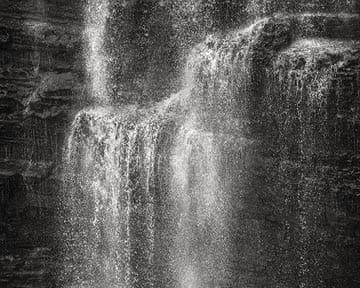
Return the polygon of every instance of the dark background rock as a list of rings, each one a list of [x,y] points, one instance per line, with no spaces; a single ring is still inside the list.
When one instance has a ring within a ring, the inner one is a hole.
[[[83,91],[84,67],[82,57],[82,11],[78,1],[4,1],[0,2],[0,212],[0,287],[51,287],[50,275],[54,264],[55,231],[56,200],[60,192],[60,174],[62,153],[66,130],[71,119],[69,113],[76,105],[76,101]]]

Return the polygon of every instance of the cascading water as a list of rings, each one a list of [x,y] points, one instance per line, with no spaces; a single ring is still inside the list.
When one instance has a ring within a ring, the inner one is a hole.
[[[155,223],[154,198],[154,189],[156,158],[162,149],[158,147],[158,141],[166,120],[159,118],[141,118],[133,111],[100,108],[95,110],[83,111],[77,116],[70,136],[67,155],[69,167],[74,176],[67,179],[70,190],[73,194],[70,201],[72,216],[75,221],[81,223],[82,230],[86,230],[86,237],[79,231],[71,231],[78,237],[74,255],[81,264],[76,274],[86,273],[80,277],[89,281],[89,287],[152,287],[154,255],[154,227]],[[74,229],[80,228],[74,225]]]
[[[325,145],[330,145],[334,124],[330,118],[332,110],[326,106],[332,101],[333,93],[345,93],[343,88],[333,87],[341,70],[350,71],[353,88],[348,95],[352,98],[360,79],[357,68],[358,42],[348,40],[359,36],[355,29],[359,19],[353,16],[307,15],[268,17],[246,28],[232,31],[225,35],[212,35],[193,49],[187,59],[182,91],[149,108],[105,106],[80,110],[73,123],[67,146],[65,180],[66,256],[63,277],[67,287],[169,287],[192,288],[227,287],[328,287],[323,269],[331,262],[324,254],[323,244],[330,239],[326,234],[319,236],[314,232],[320,226],[318,218],[326,217],[322,203],[328,180],[325,170],[334,172],[337,168],[326,168],[315,163],[314,155],[323,155]],[[88,66],[94,102],[103,104],[110,103],[107,94],[106,56],[102,51],[105,25],[108,14],[106,1],[91,1],[89,7],[100,7],[101,13],[89,17],[90,28],[86,29],[89,42]],[[317,254],[319,258],[314,260],[311,255],[311,245],[318,245]],[[343,35],[334,27],[334,23],[348,30]],[[345,40],[326,40],[320,38],[329,36]],[[316,185],[308,179],[313,178],[322,183]],[[314,137],[314,127],[318,128],[318,137]],[[313,23],[321,23],[317,29]],[[318,277],[311,269],[317,269]]]
[[[86,44],[85,52],[86,58],[86,67],[88,74],[90,86],[89,91],[90,89],[91,100],[97,103],[107,104],[109,102],[107,90],[108,78],[107,57],[105,53],[105,46],[106,24],[110,14],[108,0],[89,0],[88,3],[85,14],[85,27],[84,36]]]
[[[199,125],[194,117],[190,117],[180,129],[174,143],[170,165],[172,170],[171,193],[177,212],[176,234],[174,244],[172,248],[172,262],[176,277],[176,281],[179,287],[216,287],[228,283],[229,257],[228,234],[226,222],[228,205],[227,192],[223,191],[219,177],[219,159],[220,155],[216,137],[214,133],[206,131]]]

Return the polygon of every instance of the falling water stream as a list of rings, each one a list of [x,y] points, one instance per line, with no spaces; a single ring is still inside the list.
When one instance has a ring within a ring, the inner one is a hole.
[[[337,113],[339,121],[335,123],[328,117],[332,110],[326,108],[335,93],[345,93],[338,80],[342,71],[349,71],[353,88],[347,95],[353,95],[360,79],[357,64],[358,42],[351,40],[357,32],[350,30],[340,36],[345,40],[324,39],[332,33],[339,37],[336,31],[308,28],[318,20],[325,26],[332,21],[343,27],[350,27],[357,18],[350,15],[337,16],[317,15],[315,21],[311,15],[280,16],[265,18],[243,29],[238,29],[223,35],[212,35],[193,48],[188,55],[181,91],[149,108],[109,105],[106,58],[104,47],[106,20],[109,16],[108,1],[90,1],[85,32],[88,45],[87,64],[94,107],[80,110],[73,121],[66,149],[65,169],[66,251],[64,274],[69,287],[168,287],[191,288],[240,287],[265,287],[260,283],[268,283],[269,287],[327,287],[321,269],[326,257],[312,259],[311,245],[320,245],[331,237],[322,235],[321,241],[314,240],[318,218],[326,215],[320,203],[322,184],[312,188],[309,178],[324,179],[325,172],[320,172],[314,162],[314,157],[328,152],[325,147],[331,143],[331,132],[326,125],[343,125],[341,111]],[[320,274],[316,277],[311,270],[318,268]],[[299,171],[294,177],[285,171]],[[288,184],[292,176],[297,184]]]

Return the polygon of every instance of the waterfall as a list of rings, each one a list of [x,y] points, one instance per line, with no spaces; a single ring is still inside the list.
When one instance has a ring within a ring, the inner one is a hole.
[[[332,121],[333,103],[345,95],[354,98],[359,77],[357,68],[358,42],[350,40],[357,37],[358,17],[323,15],[289,15],[264,18],[245,28],[211,35],[192,49],[188,56],[181,90],[167,99],[148,107],[106,105],[106,58],[102,53],[105,19],[108,12],[104,11],[95,18],[98,23],[88,57],[92,92],[98,107],[82,109],[75,117],[66,146],[65,167],[66,255],[64,273],[66,287],[169,287],[188,288],[235,287],[327,287],[323,267],[332,267],[323,247],[331,236],[315,234],[326,209],[322,205],[329,179],[326,173],[337,170],[334,164],[325,165],[321,156],[338,154],[331,147],[337,127],[348,124],[346,120]],[[352,89],[345,93],[339,79],[341,73],[350,73]],[[337,108],[335,119],[350,118]],[[311,252],[317,253],[318,260],[311,256]],[[358,145],[358,139],[352,139],[353,145]],[[346,30],[342,33],[334,23]]]
[[[230,153],[223,146],[232,146],[233,138],[241,133],[244,120],[240,123],[237,108],[247,103],[237,103],[236,93],[246,93],[248,77],[247,58],[251,45],[265,21],[261,21],[224,39],[210,38],[193,49],[188,58],[182,91],[148,110],[131,107],[121,109],[105,107],[83,110],[76,116],[72,126],[67,148],[68,177],[66,181],[68,193],[72,194],[68,202],[74,228],[68,233],[74,236],[73,261],[78,263],[75,268],[75,281],[91,287],[154,287],[155,221],[156,202],[154,193],[161,193],[161,184],[155,185],[161,173],[168,173],[168,198],[164,213],[173,217],[165,231],[157,232],[171,234],[167,260],[175,283],[181,287],[204,287],[230,284],[230,249],[228,225],[230,197],[222,186],[219,170],[226,167],[220,165],[223,154]],[[167,146],[159,147],[159,138],[168,138]],[[159,157],[161,150],[167,151],[168,156]]]
[[[76,237],[73,257],[81,266],[76,268],[75,276],[89,281],[89,287],[146,287],[153,287],[153,281],[155,217],[155,171],[157,167],[159,154],[163,148],[158,146],[161,137],[168,133],[167,126],[171,124],[171,116],[158,114],[146,116],[142,112],[135,109],[114,110],[107,108],[100,108],[80,112],[75,119],[69,139],[67,160],[69,172],[66,180],[68,191],[72,194],[68,201],[72,213],[70,217],[75,224],[70,234]]]
[[[171,194],[177,210],[176,236],[172,250],[172,258],[177,281],[179,287],[213,287],[226,284],[229,254],[228,239],[226,226],[226,213],[228,206],[226,193],[222,189],[219,177],[219,162],[217,158],[221,157],[217,145],[217,139],[213,133],[205,131],[195,121],[191,116],[180,129],[174,143],[170,165],[172,170],[171,189]]]
[[[89,88],[92,102],[107,104],[109,101],[107,90],[108,80],[108,72],[107,65],[108,58],[105,52],[105,42],[106,24],[110,14],[109,9],[109,4],[108,0],[88,0],[88,5],[86,6],[85,19],[85,27],[84,36],[86,44],[85,53],[86,65],[86,69],[88,73],[90,88]]]

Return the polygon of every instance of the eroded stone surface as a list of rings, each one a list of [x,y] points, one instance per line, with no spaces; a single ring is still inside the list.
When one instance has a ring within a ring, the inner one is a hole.
[[[51,287],[50,274],[55,259],[50,251],[54,247],[56,200],[60,192],[60,179],[59,170],[61,165],[62,149],[70,111],[76,104],[77,95],[82,93],[84,71],[81,54],[81,19],[80,6],[73,1],[8,1],[1,1],[0,6],[0,191],[0,287]]]

